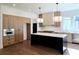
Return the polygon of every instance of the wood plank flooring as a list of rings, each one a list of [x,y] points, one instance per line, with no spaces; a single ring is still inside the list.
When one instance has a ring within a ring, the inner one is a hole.
[[[31,47],[30,40],[27,40],[21,43],[16,44],[11,46],[6,47],[2,49],[0,49],[0,55],[60,55],[59,51],[57,51],[57,50],[46,47],[42,46],[37,46],[39,45],[35,46],[36,45],[32,46]]]
[[[59,53],[60,52],[54,49],[42,46],[38,46],[38,45],[31,46],[30,41],[31,40],[25,40],[24,42],[13,45],[6,47],[2,49],[0,49],[0,55],[62,55]],[[77,44],[68,43],[68,48],[70,48],[72,49],[68,49],[64,54],[65,55],[72,55],[71,51],[72,52],[76,52],[76,54],[78,54],[77,51],[79,51],[79,45]],[[74,49],[75,49],[75,50],[74,51]]]

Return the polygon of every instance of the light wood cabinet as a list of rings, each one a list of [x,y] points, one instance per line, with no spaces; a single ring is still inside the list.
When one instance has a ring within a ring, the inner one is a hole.
[[[12,36],[10,38],[10,44],[15,44],[15,38],[16,37]]]
[[[53,13],[44,13],[43,16],[43,25],[53,25]]]
[[[23,40],[23,22],[21,21],[23,21],[21,17],[15,17],[14,21],[15,20],[14,24],[15,22],[14,30],[15,28],[15,35],[16,43],[24,41]]]
[[[9,36],[11,37],[5,36],[3,38],[3,44],[4,48],[6,46],[8,46],[15,43],[15,39],[14,36]]]
[[[9,39],[6,35],[4,38],[3,36],[3,46],[8,46],[9,44]]]
[[[56,27],[60,27],[61,23],[61,12],[57,11],[55,12],[51,12],[42,14],[43,16],[43,25],[47,26],[51,26],[52,25]]]
[[[8,15],[3,14],[3,28],[6,29],[10,28],[14,28],[14,16]]]
[[[31,22],[30,18],[25,18],[25,17],[21,20],[23,20],[23,23],[31,23]]]
[[[3,15],[3,29],[7,29],[9,27],[8,22],[9,24],[9,16],[7,15]]]
[[[4,47],[12,44],[18,43],[23,41],[23,24],[30,23],[30,21],[31,23],[30,18],[21,17],[17,16],[7,15],[3,14],[3,30],[5,29],[9,29],[8,28],[14,29],[14,35],[9,37],[7,36],[3,36],[3,45]]]
[[[14,18],[15,20],[14,16],[10,15],[9,16],[9,26],[10,28],[14,28]]]

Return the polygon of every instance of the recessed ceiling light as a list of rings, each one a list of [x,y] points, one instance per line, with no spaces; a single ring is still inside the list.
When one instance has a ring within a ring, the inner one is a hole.
[[[17,4],[13,4],[13,7],[17,6],[15,5]]]

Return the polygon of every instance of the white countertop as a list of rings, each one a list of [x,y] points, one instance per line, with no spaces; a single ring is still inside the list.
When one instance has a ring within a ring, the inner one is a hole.
[[[68,33],[75,34],[79,34],[79,32],[77,31],[70,31],[72,32],[66,31],[57,31],[53,30],[55,31],[51,30],[39,30],[42,31],[50,31],[54,32],[63,33],[67,34]],[[38,30],[38,32],[39,32],[39,31]]]
[[[63,38],[67,36],[67,34],[62,34],[50,33],[32,33],[35,35],[41,35],[46,36],[57,37]]]

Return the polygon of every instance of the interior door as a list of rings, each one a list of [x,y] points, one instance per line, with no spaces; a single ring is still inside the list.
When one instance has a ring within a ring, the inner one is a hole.
[[[30,23],[27,23],[27,32],[26,30],[27,34],[27,40],[31,39],[31,27]]]

